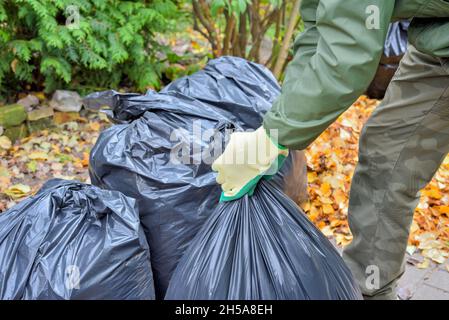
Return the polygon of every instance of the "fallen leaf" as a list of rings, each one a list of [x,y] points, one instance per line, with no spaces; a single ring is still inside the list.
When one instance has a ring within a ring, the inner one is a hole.
[[[413,221],[410,229],[410,232],[413,233],[419,230],[420,229],[418,224],[415,222],[417,221]]]
[[[334,211],[333,207],[331,206],[333,205],[328,204],[324,204],[323,207],[323,213],[328,214],[332,214]]]
[[[445,262],[448,256],[448,253],[442,250],[436,249],[426,249],[422,251],[422,255],[425,257],[429,258],[439,264],[441,264]]]
[[[430,240],[421,241],[418,247],[418,248],[422,250],[439,249],[443,247],[445,245],[441,242],[442,241],[429,239]]]
[[[83,166],[87,167],[89,164],[89,154],[86,152],[83,153],[83,158],[81,162]]]
[[[323,196],[330,196],[331,192],[331,187],[329,183],[323,183],[320,188],[320,190]]]
[[[91,130],[95,131],[99,132],[97,131],[100,131],[101,127],[101,124],[98,122],[92,122],[88,124],[90,125],[89,126]]]
[[[321,229],[321,232],[327,237],[332,237],[334,233],[333,232],[330,226],[325,226],[325,227]]]
[[[0,148],[7,150],[11,148],[12,144],[11,140],[6,136],[0,136]]]
[[[48,158],[48,154],[46,152],[40,151],[37,151],[30,153],[28,156],[29,159],[34,160],[47,160]]]
[[[421,269],[425,269],[429,268],[430,264],[430,261],[428,259],[424,259],[421,263],[417,264],[417,268]]]
[[[23,184],[18,184],[11,186],[11,187],[4,191],[4,193],[11,197],[13,199],[18,199],[23,197],[27,195],[31,192],[31,188],[27,185]]]
[[[445,206],[445,205],[443,206],[439,206],[435,207],[440,213],[449,214],[449,206]]]
[[[417,246],[412,245],[408,245],[406,249],[406,251],[411,257],[415,252],[417,248],[415,247]]]
[[[27,163],[27,168],[29,171],[33,173],[37,171],[37,165],[38,165],[36,161],[33,160]]]

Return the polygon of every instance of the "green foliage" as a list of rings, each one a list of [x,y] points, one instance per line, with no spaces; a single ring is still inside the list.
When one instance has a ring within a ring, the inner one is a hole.
[[[108,88],[122,85],[133,86],[140,91],[148,87],[158,88],[160,84],[161,72],[163,61],[157,57],[166,56],[169,49],[156,41],[158,35],[174,30],[177,25],[175,21],[179,16],[176,0],[129,1],[107,0],[0,0],[0,87],[4,94],[8,90],[19,90],[25,86],[39,88],[43,83],[46,91],[51,91],[59,87],[70,88],[88,87],[93,88]]]

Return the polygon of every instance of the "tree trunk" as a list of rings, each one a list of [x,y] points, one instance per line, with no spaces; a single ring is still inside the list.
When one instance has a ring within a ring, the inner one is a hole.
[[[276,63],[274,67],[273,73],[278,80],[281,73],[286,60],[288,56],[288,52],[290,44],[291,39],[293,35],[295,26],[299,15],[299,9],[301,0],[295,0],[292,10],[290,19],[289,20],[287,28],[279,54]]]

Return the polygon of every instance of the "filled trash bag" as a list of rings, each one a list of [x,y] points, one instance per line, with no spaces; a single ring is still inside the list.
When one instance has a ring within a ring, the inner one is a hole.
[[[171,276],[181,256],[205,220],[217,206],[220,195],[220,189],[215,180],[216,175],[211,169],[212,161],[219,156],[224,148],[228,131],[232,129],[236,130],[255,129],[261,125],[264,114],[270,109],[273,102],[280,92],[280,88],[271,72],[263,66],[235,57],[222,57],[210,61],[203,70],[173,82],[159,92],[149,91],[146,95],[122,94],[112,91],[90,94],[84,101],[88,108],[98,109],[106,104],[111,108],[109,115],[117,124],[102,132],[90,155],[90,176],[93,184],[105,189],[118,190],[138,201],[141,219],[151,250],[156,292],[158,298],[163,298]],[[306,167],[303,153],[292,153],[284,170],[291,169],[290,173],[284,181],[284,191],[299,201],[306,193]]]
[[[36,195],[24,200],[0,216],[0,299],[154,299],[155,295],[148,245],[138,218],[138,212],[135,201],[115,191],[107,191],[77,182],[54,179],[46,183]]]
[[[367,94],[370,98],[377,99],[383,99],[387,88],[399,65],[400,61],[407,50],[408,40],[408,28],[410,23],[407,19],[390,24],[386,39],[384,46],[384,51],[379,65],[374,78],[367,90]]]
[[[290,300],[317,299],[321,300],[362,299],[358,286],[337,251],[324,235],[317,229],[291,200],[271,181],[261,180],[253,196],[247,196],[235,201],[221,203],[208,219],[196,236],[180,261],[173,275],[165,299],[210,300]]]
[[[384,56],[389,58],[394,57],[402,57],[405,53],[407,49],[408,41],[408,29],[411,22],[407,20],[398,21],[390,24],[386,39],[384,46]]]

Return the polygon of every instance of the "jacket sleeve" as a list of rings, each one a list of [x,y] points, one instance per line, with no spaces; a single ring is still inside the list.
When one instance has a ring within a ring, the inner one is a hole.
[[[306,28],[305,32],[298,37],[294,45],[295,56],[288,66],[281,94],[264,118],[264,126],[270,135],[274,135],[272,129],[277,129],[277,138],[279,143],[291,149],[304,149],[312,142],[350,106],[366,89],[374,76],[382,54],[388,27],[392,17],[395,1],[389,0],[303,0],[301,12]],[[367,28],[367,22],[371,27]]]

